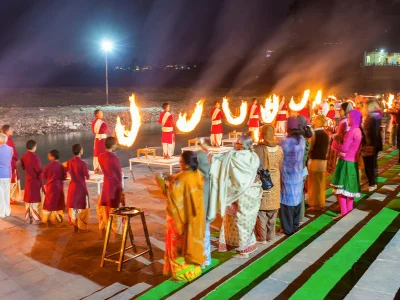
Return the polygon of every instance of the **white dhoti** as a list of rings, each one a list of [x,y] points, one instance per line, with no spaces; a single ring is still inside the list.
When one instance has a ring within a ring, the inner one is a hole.
[[[20,185],[20,180],[16,180],[16,182],[14,183],[10,183],[10,202],[13,204],[19,203],[20,201],[21,188]]]
[[[97,205],[97,214],[99,225],[99,230],[101,231],[106,229],[109,221],[109,218],[110,212],[114,209],[109,207],[100,205],[100,199]],[[125,223],[122,220],[122,218],[116,217],[114,217],[113,220],[111,227],[113,232],[117,234],[122,234],[123,232],[124,227]]]
[[[70,223],[79,229],[85,231],[87,230],[89,218],[90,217],[89,200],[87,196],[86,199],[86,208],[82,209],[73,208],[69,208],[68,213],[68,215]]]
[[[211,141],[211,145],[214,147],[218,147],[222,145],[222,140],[223,134],[221,133],[219,134],[211,134],[210,139]]]
[[[9,178],[1,178],[0,181],[0,218],[4,218],[5,217],[10,216],[11,212],[10,199],[10,185],[11,179]]]
[[[166,143],[162,143],[163,155],[165,157],[172,157],[174,155],[175,143],[170,144]]]
[[[284,121],[277,121],[276,124],[275,129],[275,133],[286,133],[287,131],[286,126],[287,128],[287,122],[286,120]]]
[[[42,203],[40,202],[36,202],[38,203],[25,203],[25,210],[26,208],[25,217],[26,221],[30,223],[32,221],[36,223],[41,222],[42,208]]]

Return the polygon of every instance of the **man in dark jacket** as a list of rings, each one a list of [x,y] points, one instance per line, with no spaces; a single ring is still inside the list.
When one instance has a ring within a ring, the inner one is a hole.
[[[383,144],[381,130],[382,116],[382,112],[380,111],[378,103],[374,99],[367,104],[368,115],[365,121],[364,126],[364,130],[366,142],[363,149],[363,157],[365,168],[365,172],[368,179],[369,185],[369,191],[373,191],[377,189],[377,169],[378,171],[377,159],[378,153],[383,150]]]

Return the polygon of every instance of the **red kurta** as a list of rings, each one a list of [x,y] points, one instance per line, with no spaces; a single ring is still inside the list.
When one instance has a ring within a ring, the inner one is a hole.
[[[214,107],[210,112],[210,116],[212,123],[211,130],[211,134],[222,134],[223,132],[222,120],[224,115],[222,110],[218,108]]]
[[[14,183],[19,179],[18,172],[17,164],[18,160],[18,153],[14,143],[11,137],[9,136],[6,144],[12,148],[13,150],[13,155],[11,163],[12,173],[11,183]]]
[[[258,104],[252,104],[249,108],[248,112],[249,116],[248,127],[259,127],[259,123],[260,107]]]
[[[162,135],[161,142],[164,143],[171,144],[175,142],[174,132],[173,129],[175,125],[174,123],[174,119],[172,114],[166,111],[164,111],[160,113],[160,117],[159,118],[158,123],[162,125]]]
[[[120,205],[122,193],[122,170],[119,158],[113,153],[109,152],[105,152],[98,157],[100,166],[104,175],[104,180],[101,197],[101,205],[106,206],[112,208],[118,208]]]
[[[42,172],[42,168],[40,158],[33,152],[28,151],[21,157],[21,166],[24,171],[25,169],[25,184],[24,197],[23,201],[27,203],[36,203],[41,202],[41,198],[42,178],[41,179]]]
[[[335,120],[336,111],[334,110],[329,110],[326,116],[326,117],[332,119],[330,120]]]
[[[286,103],[285,102],[281,103],[283,102],[280,103],[279,112],[278,110],[276,121],[286,121],[287,119],[287,110],[288,108]]]
[[[76,156],[67,162],[67,169],[70,175],[71,179],[68,189],[67,202],[67,208],[84,209],[86,208],[86,199],[88,196],[88,192],[85,180],[89,179],[89,175],[87,163],[80,158]]]
[[[65,206],[65,199],[63,187],[63,182],[66,178],[66,169],[61,163],[57,161],[53,161],[44,167],[42,177],[44,182],[46,180],[45,191],[45,197],[43,205],[43,209],[49,211],[53,211],[64,210]]]
[[[304,107],[304,108],[299,111],[298,114],[306,118],[307,124],[310,124],[310,110],[308,104]]]
[[[108,126],[107,125],[103,120],[96,118],[92,123],[92,131],[96,136],[94,142],[94,151],[93,155],[94,157],[98,157],[98,155],[105,152],[106,151],[105,144],[106,135],[108,130]],[[100,135],[105,135],[100,138],[99,139]]]

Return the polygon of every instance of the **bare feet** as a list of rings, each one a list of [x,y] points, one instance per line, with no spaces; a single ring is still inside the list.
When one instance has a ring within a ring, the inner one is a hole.
[[[343,217],[345,216],[340,214],[335,217],[332,217],[332,220],[338,220],[342,218]]]
[[[267,241],[256,241],[257,244],[262,244],[263,245],[267,244]]]
[[[245,259],[249,258],[249,254],[236,254],[231,257],[237,258],[244,259]]]

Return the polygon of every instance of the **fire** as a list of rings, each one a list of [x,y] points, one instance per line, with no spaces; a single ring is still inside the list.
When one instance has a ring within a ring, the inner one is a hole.
[[[389,94],[389,98],[387,103],[388,107],[388,109],[391,109],[393,106],[394,95],[393,94]]]
[[[121,124],[121,122],[120,117],[117,117],[117,119],[115,129],[116,134],[118,141],[119,144],[129,147],[133,145],[137,136],[139,129],[141,125],[141,119],[140,115],[139,110],[135,102],[135,96],[133,93],[132,95],[129,99],[130,103],[130,111],[132,122],[131,129],[130,131],[126,130],[124,125]]]
[[[265,106],[260,106],[261,112],[261,116],[264,123],[272,123],[276,116],[278,112],[279,108],[279,97],[274,94],[272,100],[271,97],[267,98],[265,102]]]
[[[322,98],[322,90],[318,90],[315,100],[313,101],[312,108],[314,109],[321,104]]]
[[[289,104],[289,108],[293,111],[299,111],[303,109],[306,105],[307,104],[310,93],[310,91],[309,89],[305,91],[304,92],[302,100],[299,103],[295,103],[293,96]]]
[[[336,101],[338,99],[333,95],[329,95],[328,98],[330,98]]]
[[[232,125],[239,125],[243,123],[247,115],[247,109],[248,111],[247,102],[243,101],[240,107],[240,114],[238,117],[234,117],[231,112],[229,107],[229,103],[227,98],[225,97],[223,98],[222,109],[229,124],[230,123]]]
[[[195,128],[199,123],[201,119],[203,111],[203,100],[199,100],[196,104],[195,110],[194,111],[190,119],[191,120],[187,120],[187,115],[186,111],[183,115],[180,112],[178,119],[176,123],[177,128],[182,132],[187,133],[193,131]]]

